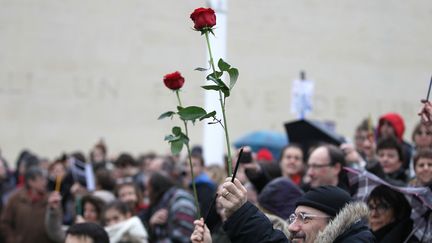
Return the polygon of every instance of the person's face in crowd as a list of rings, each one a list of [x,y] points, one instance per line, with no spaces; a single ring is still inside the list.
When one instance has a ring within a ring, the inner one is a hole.
[[[378,156],[378,160],[383,169],[384,173],[388,174],[391,173],[395,172],[401,168],[402,164],[402,162],[399,157],[397,150],[395,149],[387,148],[389,149],[381,149],[377,152]]]
[[[306,206],[299,205],[296,209],[294,214],[298,217],[292,222],[290,222],[288,229],[291,233],[290,238],[291,242],[296,243],[310,243],[314,242],[319,232],[324,230],[328,223],[329,216],[322,212],[316,209]],[[300,214],[301,214],[305,215],[304,221]]]
[[[310,156],[308,162],[308,166],[307,175],[310,179],[310,183],[311,187],[316,187],[324,185],[338,185],[338,175],[341,169],[340,163],[336,163],[335,165],[331,165],[329,154],[327,148],[323,147],[319,147],[313,151]]]
[[[97,163],[101,163],[105,161],[105,155],[102,149],[98,147],[95,147],[92,152],[92,157],[93,161],[91,162]]]
[[[431,128],[423,125],[421,125],[419,129],[414,133],[414,143],[417,148],[427,148],[432,146],[432,133]]]
[[[43,176],[37,176],[37,177],[28,181],[28,185],[30,186],[30,189],[35,191],[39,193],[43,193],[46,191],[47,179]]]
[[[162,166],[164,161],[163,158],[158,157],[152,160],[147,164],[146,170],[150,175],[153,172],[157,172],[162,170]]]
[[[84,212],[83,216],[86,222],[89,222],[98,223],[98,214],[96,208],[92,203],[88,202],[87,201],[84,205]]]
[[[5,179],[7,177],[7,173],[6,168],[3,161],[0,158],[0,180],[3,179]]]
[[[366,158],[370,159],[374,157],[375,155],[376,144],[374,138],[372,134],[368,135],[367,139],[364,140],[362,146],[363,152],[366,157]]]
[[[197,176],[203,172],[204,168],[199,159],[197,158],[192,157],[192,164],[194,175]],[[189,170],[190,172],[190,169]]]
[[[126,220],[131,217],[130,213],[126,214],[127,215],[123,214],[116,209],[114,208],[109,208],[105,213],[105,221],[107,226],[109,226],[117,224]]]
[[[86,236],[76,235],[71,235],[69,234],[66,236],[65,243],[93,243],[94,241],[90,237]]]
[[[368,131],[366,130],[356,130],[354,138],[355,147],[357,151],[361,153],[365,153],[364,148],[364,143],[368,138]]]
[[[55,163],[52,168],[51,170],[51,174],[53,178],[58,178],[56,177],[64,178],[66,174],[66,171],[64,166],[60,163]]]
[[[369,219],[369,225],[372,230],[372,231],[376,231],[385,226],[393,222],[395,219],[393,210],[388,203],[373,199],[367,203],[370,211],[368,219]]]
[[[202,173],[204,169],[204,168],[201,164],[199,159],[198,158],[192,157],[191,161],[192,163],[193,172],[195,177]],[[183,169],[186,173],[187,179],[190,180],[191,180],[191,173],[190,169],[189,160],[188,160],[183,163]]]
[[[381,124],[380,130],[379,132],[382,138],[387,138],[392,136],[396,136],[396,134],[394,129],[390,122],[387,121],[383,121],[382,126]]]
[[[25,162],[21,162],[18,169],[19,175],[24,175],[26,170]]]
[[[120,166],[116,166],[116,169],[119,176],[118,178],[126,177],[130,177],[136,175],[138,172],[138,167],[131,165],[122,165]]]
[[[430,158],[419,158],[414,169],[415,169],[416,176],[422,185],[426,185],[432,182],[432,159]]]
[[[50,161],[46,159],[42,159],[39,163],[39,167],[46,171],[50,170],[49,169]]]
[[[134,186],[130,185],[124,185],[119,189],[118,193],[120,201],[124,202],[130,205],[131,206],[135,205],[138,201],[138,199]]]
[[[294,147],[290,147],[286,149],[285,149],[282,156],[280,163],[281,170],[283,176],[295,175],[303,172],[304,168],[303,161],[303,153],[301,149]]]

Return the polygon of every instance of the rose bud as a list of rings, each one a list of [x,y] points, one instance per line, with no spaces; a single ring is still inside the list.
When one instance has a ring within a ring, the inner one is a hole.
[[[205,30],[203,29],[208,28],[211,29],[215,24],[216,26],[216,16],[214,10],[210,8],[198,8],[194,10],[194,11],[190,16],[190,17],[194,23],[194,26],[195,30],[200,31]]]
[[[183,77],[181,76],[180,72],[176,71],[176,72],[165,75],[163,79],[165,86],[172,90],[176,90],[180,89],[183,85],[185,81]]]

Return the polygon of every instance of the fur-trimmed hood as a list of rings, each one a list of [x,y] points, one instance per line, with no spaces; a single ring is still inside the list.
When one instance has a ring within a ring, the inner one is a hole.
[[[335,241],[338,237],[347,233],[354,224],[359,223],[363,219],[367,218],[369,211],[367,205],[363,202],[351,202],[344,207],[336,216],[333,220],[332,219],[326,227],[325,227],[323,231],[319,232],[314,242],[317,243],[331,243]],[[369,232],[372,237],[372,233]]]

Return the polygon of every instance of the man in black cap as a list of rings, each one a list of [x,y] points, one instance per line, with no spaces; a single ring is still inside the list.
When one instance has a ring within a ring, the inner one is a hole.
[[[232,242],[295,242],[310,243],[314,242],[325,243],[338,242],[336,243],[361,242],[374,242],[374,238],[365,221],[368,214],[368,207],[362,202],[352,202],[349,194],[345,191],[335,186],[320,186],[311,189],[296,202],[296,208],[289,218],[289,235],[286,235],[280,231],[273,228],[271,222],[253,205],[247,201],[246,194],[246,190],[236,178],[232,184],[229,177],[223,185],[218,198],[218,202],[224,207],[227,218],[224,224],[224,229]],[[203,222],[197,220],[195,230],[191,237],[192,243],[208,242],[207,230],[204,226]]]

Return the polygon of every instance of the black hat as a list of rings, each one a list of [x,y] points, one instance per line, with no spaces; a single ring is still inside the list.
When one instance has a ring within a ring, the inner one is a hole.
[[[312,207],[325,213],[332,217],[336,216],[339,211],[348,203],[351,201],[351,196],[347,192],[340,188],[335,186],[319,186],[321,187],[313,188],[310,190],[296,202],[296,207],[300,205]]]

